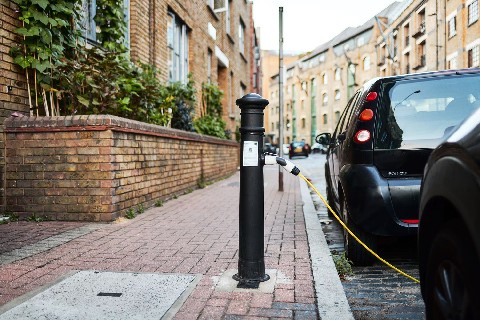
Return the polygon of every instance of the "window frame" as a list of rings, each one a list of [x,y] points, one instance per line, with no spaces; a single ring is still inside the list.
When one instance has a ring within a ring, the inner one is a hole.
[[[469,26],[475,23],[479,18],[479,13],[478,0],[474,0],[468,3],[467,1],[467,25]]]

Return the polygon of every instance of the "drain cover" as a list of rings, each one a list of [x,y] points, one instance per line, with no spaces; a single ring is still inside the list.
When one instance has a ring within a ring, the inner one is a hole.
[[[92,319],[110,319],[114,320],[129,319],[160,319],[171,309],[178,309],[195,286],[196,275],[167,274],[123,273],[86,271],[81,271],[48,288],[24,302],[17,305],[0,315],[0,320],[29,319],[69,320]]]

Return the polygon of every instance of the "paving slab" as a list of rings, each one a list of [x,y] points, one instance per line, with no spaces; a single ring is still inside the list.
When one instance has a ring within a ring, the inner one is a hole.
[[[51,286],[0,315],[0,320],[27,320],[31,319],[68,320],[98,319],[107,320],[157,320],[165,316],[179,298],[186,292],[190,293],[198,281],[197,276],[177,274],[159,274],[85,271],[80,271]]]

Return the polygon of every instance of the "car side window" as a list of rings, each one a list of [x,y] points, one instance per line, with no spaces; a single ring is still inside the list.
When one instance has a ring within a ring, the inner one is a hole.
[[[346,132],[349,127],[349,126],[354,124],[353,121],[353,115],[358,106],[361,93],[362,92],[358,91],[355,96],[351,98],[352,103],[350,105],[349,111],[346,118],[342,132]]]
[[[338,135],[339,134],[345,131],[346,126],[349,121],[349,118],[351,113],[354,108],[355,103],[359,95],[358,91],[349,101],[340,119],[336,129],[335,130],[333,138],[335,139]]]

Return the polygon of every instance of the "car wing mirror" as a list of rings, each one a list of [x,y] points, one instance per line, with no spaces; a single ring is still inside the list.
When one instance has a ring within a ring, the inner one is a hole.
[[[317,135],[315,139],[316,142],[322,145],[326,146],[331,144],[331,134],[329,133],[322,133],[318,135]]]

